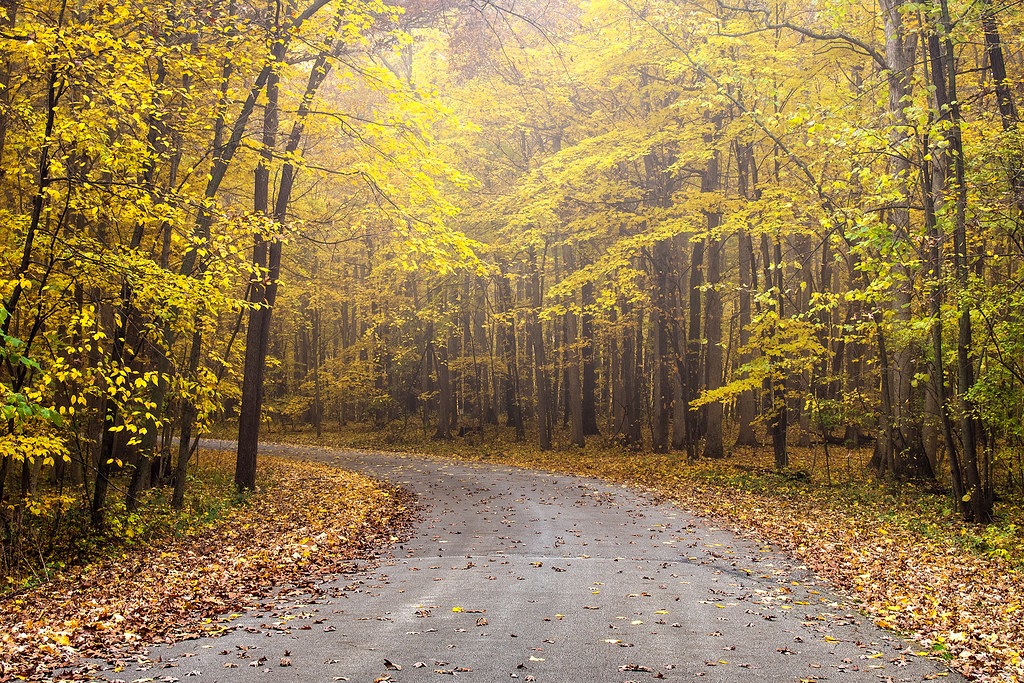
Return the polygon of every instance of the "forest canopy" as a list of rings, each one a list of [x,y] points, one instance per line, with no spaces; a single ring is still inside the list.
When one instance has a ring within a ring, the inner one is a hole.
[[[807,443],[873,445],[872,465],[880,476],[938,481],[965,521],[990,522],[996,490],[1024,487],[1024,295],[1022,291],[1024,160],[1018,103],[1024,90],[1023,15],[1017,5],[953,0],[804,3],[624,0],[441,3],[315,0],[102,3],[4,0],[0,9],[0,335],[0,452],[5,546],[15,543],[25,515],[38,514],[40,481],[70,486],[52,505],[85,507],[97,528],[115,506],[131,511],[149,487],[172,486],[174,506],[182,505],[197,437],[219,421],[239,419],[237,487],[252,489],[260,425],[269,420],[313,426],[419,422],[441,441],[504,427],[544,449],[596,439],[694,460],[724,458],[735,445],[771,447],[777,469],[786,470],[791,447]]]

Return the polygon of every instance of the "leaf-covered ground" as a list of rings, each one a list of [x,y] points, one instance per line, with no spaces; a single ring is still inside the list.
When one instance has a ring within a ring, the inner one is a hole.
[[[1024,681],[1024,578],[1020,570],[1024,563],[1019,509],[1005,505],[1000,509],[1001,523],[985,528],[958,523],[949,513],[949,497],[915,486],[874,481],[865,469],[868,453],[833,447],[826,472],[823,449],[792,449],[793,472],[772,473],[768,449],[739,449],[724,461],[689,464],[682,455],[626,454],[621,448],[590,445],[584,450],[560,449],[544,452],[527,443],[514,442],[503,429],[439,444],[413,428],[399,433],[355,431],[316,437],[303,432],[270,435],[268,439],[356,447],[413,450],[430,455],[490,461],[604,478],[644,487],[704,516],[727,520],[736,527],[753,531],[790,551],[838,588],[848,593],[878,624],[902,633],[919,643],[921,650],[942,658],[971,679],[982,681]]]
[[[0,682],[23,677],[36,681],[81,657],[110,657],[150,642],[172,641],[227,628],[231,613],[254,605],[280,584],[312,584],[322,575],[344,570],[376,544],[396,539],[410,520],[410,502],[400,490],[383,488],[378,481],[322,464],[271,458],[261,459],[257,493],[229,511],[217,524],[177,539],[170,538],[144,549],[130,549],[0,601]],[[230,468],[234,458],[212,452],[202,455],[208,466]]]

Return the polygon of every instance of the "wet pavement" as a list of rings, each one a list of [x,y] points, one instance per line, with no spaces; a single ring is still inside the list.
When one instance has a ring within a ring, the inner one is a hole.
[[[346,574],[306,595],[285,594],[264,602],[262,609],[236,618],[225,635],[151,647],[146,658],[108,663],[96,674],[122,681],[442,681],[447,680],[623,683],[653,679],[719,681],[963,681],[936,662],[914,655],[914,647],[875,627],[796,562],[758,542],[715,527],[674,506],[607,482],[497,465],[459,463],[413,456],[266,444],[260,451],[326,461],[398,484],[415,493],[424,510],[408,541],[384,550],[378,566]],[[206,442],[203,447],[231,446],[224,442]]]

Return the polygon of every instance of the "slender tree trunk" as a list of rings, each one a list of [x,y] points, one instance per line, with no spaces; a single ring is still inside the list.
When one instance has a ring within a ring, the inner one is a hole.
[[[846,353],[846,392],[863,400],[865,367],[869,359],[869,353],[868,346],[859,335],[855,335],[847,340],[848,351]],[[859,257],[854,253],[848,254],[846,270],[850,275],[854,287],[863,290],[868,286],[866,274],[859,268]],[[860,446],[861,440],[861,429],[858,423],[846,425],[844,441],[856,448]],[[862,320],[865,316],[863,310],[864,306],[861,301],[855,300],[850,305],[848,312],[848,317],[850,321]]]
[[[787,379],[780,371],[771,383],[771,397],[772,403],[769,424],[769,430],[772,440],[775,464],[776,470],[783,470],[789,466],[787,437],[788,433]],[[776,315],[780,322],[785,314],[784,301],[784,271],[782,261],[781,242],[776,238],[774,249],[775,280],[774,285],[776,297]],[[777,363],[782,359],[776,359]]]
[[[690,265],[688,314],[689,315],[687,351],[686,349],[687,393],[691,400],[699,396],[702,390],[701,337],[702,325],[701,292],[704,282],[704,260],[705,246],[703,240],[693,238]],[[687,410],[687,440],[694,452],[704,432],[706,411],[702,408],[697,410]]]
[[[480,392],[481,373],[477,348],[478,342],[473,333],[471,322],[471,299],[470,284],[468,278],[463,287],[461,298],[463,302],[459,315],[459,323],[463,340],[463,363],[466,370],[461,374],[465,385],[464,394],[464,410],[474,428],[479,429],[482,417],[482,398]]]
[[[912,90],[917,37],[904,27],[903,0],[882,0],[881,4],[885,42],[885,58],[888,65],[888,89],[889,141],[891,152],[888,156],[889,170],[900,196],[906,199],[902,204],[908,204],[911,196],[910,177],[909,127],[906,112]],[[891,392],[888,403],[892,412],[885,418],[888,422],[887,432],[893,437],[884,447],[883,463],[888,463],[897,477],[917,472],[922,451],[920,444],[920,425],[912,410],[912,383],[916,372],[913,349],[906,343],[889,349],[891,359],[888,382]],[[893,293],[894,313],[902,325],[909,325],[911,314],[911,288],[916,276],[916,267],[903,268],[903,282]],[[897,241],[909,240],[910,218],[909,207],[897,206],[886,211],[886,219]]]
[[[810,318],[810,302],[814,289],[813,266],[814,247],[812,245],[810,235],[805,231],[801,231],[792,240],[797,259],[801,266],[798,272],[800,280],[800,289],[795,293],[797,317]],[[814,403],[807,398],[816,396],[817,386],[819,382],[817,374],[813,370],[805,369],[796,380],[800,383],[799,391],[795,392],[790,403],[790,412],[799,415],[799,446],[811,447],[811,416]]]
[[[522,439],[525,435],[525,428],[520,404],[519,375],[517,363],[516,338],[511,298],[511,288],[506,273],[507,265],[499,262],[499,280],[498,285],[501,304],[502,330],[502,338],[505,363],[504,372],[505,399],[508,421],[508,426],[514,426],[517,439]]]
[[[486,364],[480,375],[480,389],[483,400],[483,421],[488,424],[497,424],[496,399],[492,398],[491,387],[492,383],[496,386],[497,382],[493,381],[494,373],[494,342],[486,334],[484,325],[486,300],[486,283],[482,280],[478,279],[479,294],[473,314],[474,339],[479,339],[486,347]]]
[[[750,326],[752,321],[751,298],[752,285],[755,268],[752,240],[748,231],[741,231],[738,236],[739,246],[739,268],[740,278],[739,301],[739,341],[741,349],[739,357],[739,363],[741,367],[752,361],[752,355],[748,349],[750,344]],[[739,430],[736,446],[758,446],[759,442],[753,428],[753,423],[756,418],[755,399],[753,390],[748,390],[741,393],[737,400],[737,419]],[[750,374],[744,372],[743,376]]]
[[[692,438],[691,428],[690,403],[693,397],[689,393],[689,379],[687,348],[687,333],[684,302],[684,288],[682,284],[682,276],[677,265],[673,269],[675,282],[674,291],[674,321],[671,339],[673,356],[675,361],[673,420],[673,448],[679,450],[686,449],[688,460],[693,460],[696,456],[695,443]],[[682,236],[677,236],[674,241],[673,251],[675,255],[675,263],[682,263],[685,256],[686,239]]]
[[[313,372],[314,391],[313,418],[314,427],[318,438],[321,436],[323,407],[322,408],[321,395],[320,368],[322,362],[321,351],[320,316],[320,309],[316,308],[313,312],[313,318],[311,328],[311,333]]]
[[[570,440],[573,445],[580,447],[585,445],[583,418],[583,408],[579,344],[578,319],[575,309],[576,303],[575,298],[566,301],[567,309],[565,316],[566,337],[564,341],[566,352],[567,402],[567,411],[570,415]],[[575,271],[575,261],[571,246],[567,244],[563,248],[563,258],[566,268],[570,272]]]
[[[723,243],[718,239],[710,239],[708,247],[708,287],[706,297],[706,332],[707,336],[706,365],[707,370],[706,385],[708,392],[722,387],[723,377],[722,320],[723,309],[719,287],[721,280],[721,267]],[[704,458],[718,459],[724,457],[723,434],[723,403],[715,401],[707,405],[707,427],[703,453]],[[719,214],[708,214],[709,232],[717,231],[717,224],[720,218]]]
[[[686,413],[689,407],[689,398],[686,392],[686,383],[687,377],[685,361],[685,321],[681,293],[682,288],[679,284],[678,261],[674,257],[671,264],[674,283],[672,289],[672,301],[673,317],[670,336],[672,357],[674,364],[672,375],[672,427],[671,444],[673,450],[684,450],[687,445],[686,425],[687,421]],[[674,239],[673,251],[678,255],[682,253],[682,239]]]
[[[619,312],[620,310],[624,319],[627,303],[621,296],[616,306],[610,310],[610,336],[609,345],[610,367],[612,430],[615,435],[621,438],[624,434],[625,416],[626,377],[623,369],[622,356],[624,352],[620,352],[623,335]]]
[[[552,442],[553,413],[551,403],[551,387],[543,335],[543,326],[538,314],[542,301],[541,281],[534,247],[530,245],[529,258],[533,297],[530,324],[534,360],[535,380],[537,388],[537,407],[536,416],[539,446],[543,450],[550,450]]]
[[[595,348],[593,326],[594,286],[592,282],[586,281],[581,288],[580,344],[582,361],[582,387],[583,431],[585,436],[600,435],[600,430],[598,426],[596,402],[597,384],[596,370],[594,356]]]
[[[451,381],[448,360],[448,344],[435,344],[433,346],[434,365],[437,378],[438,394],[438,414],[437,427],[433,438],[437,440],[448,440],[451,436],[452,414],[454,410]]]
[[[518,354],[517,365],[521,373],[519,377],[519,384],[521,395],[520,409],[525,423],[534,418],[534,402],[535,378],[531,368],[533,362],[532,355],[531,328],[529,322],[529,312],[524,315],[526,325],[515,325],[517,337],[516,349]],[[515,301],[526,303],[532,301],[532,280],[523,272],[524,264],[517,262],[516,267],[517,272],[516,282]]]
[[[640,414],[638,397],[640,393],[639,388],[636,336],[635,330],[639,326],[634,322],[635,315],[630,302],[623,298],[621,302],[622,340],[620,360],[622,377],[622,417],[621,436],[624,444],[636,449],[642,448]]]
[[[13,66],[9,55],[3,54],[0,58],[0,161],[2,161],[6,145],[7,135],[10,126],[9,105],[10,100],[9,93],[10,78]],[[19,4],[17,0],[0,0],[0,28],[10,31],[16,24],[16,19]]]
[[[946,389],[946,372],[943,361],[944,353],[942,308],[945,298],[943,248],[944,237],[940,230],[936,215],[940,205],[944,200],[948,159],[945,151],[936,148],[930,150],[931,157],[922,176],[926,231],[929,239],[929,257],[932,281],[930,311],[933,319],[931,327],[932,361],[930,382],[935,396],[936,410],[939,420],[949,466],[953,500],[965,520],[971,516],[968,502],[964,500],[964,486],[961,461],[953,435],[953,427],[949,409],[949,399]],[[938,36],[932,31],[928,37],[932,84],[934,89],[935,107],[931,115],[933,125],[937,123],[948,109],[948,99],[941,48]],[[926,150],[929,143],[926,137]]]
[[[190,401],[182,401],[181,431],[179,441],[179,449],[174,478],[174,488],[172,498],[172,508],[179,509],[184,505],[184,497],[187,481],[187,467],[192,454],[192,432],[197,414],[195,404]],[[191,344],[188,365],[188,376],[194,376],[200,363],[202,343],[202,329],[198,321]]]
[[[669,450],[669,435],[672,389],[670,373],[672,365],[669,355],[669,319],[670,299],[668,278],[669,256],[669,240],[662,240],[653,245],[652,274],[654,282],[654,298],[651,316],[653,343],[653,411],[652,448],[655,452],[664,453]]]
[[[635,324],[631,330],[635,340],[633,345],[635,369],[633,375],[634,379],[631,396],[629,398],[630,405],[634,406],[634,413],[628,433],[631,447],[637,450],[642,450],[644,446],[642,431],[643,408],[647,405],[645,379],[650,373],[652,369],[648,363],[649,357],[645,352],[644,338],[643,311],[637,310],[635,320]]]
[[[876,468],[879,474],[897,475],[895,461],[898,456],[898,432],[893,423],[892,416],[894,415],[892,403],[893,391],[891,385],[892,374],[890,364],[890,359],[881,322],[882,314],[876,310],[873,316],[875,324],[878,357],[880,362],[880,389],[883,407],[881,418],[881,433],[876,443],[876,452],[873,459],[876,463]]]
[[[1004,132],[1016,132],[1019,122],[1017,109],[1013,99],[1010,81],[1007,76],[1002,44],[994,11],[992,0],[984,0],[981,17],[984,31],[986,51],[1002,125]],[[1024,170],[1020,153],[1016,152],[1010,155],[1007,161],[1007,171],[1018,212],[1024,212]]]

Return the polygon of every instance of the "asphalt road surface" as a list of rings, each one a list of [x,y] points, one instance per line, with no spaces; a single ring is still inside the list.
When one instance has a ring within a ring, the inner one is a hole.
[[[314,594],[279,596],[233,622],[236,628],[225,635],[151,647],[148,657],[119,663],[124,669],[97,672],[114,681],[372,681],[441,682],[452,678],[478,682],[613,683],[659,679],[681,681],[963,681],[933,661],[914,655],[915,647],[875,627],[802,566],[765,545],[715,527],[670,504],[660,504],[632,490],[599,481],[502,466],[466,464],[391,454],[266,445],[260,451],[329,461],[407,487],[426,508],[409,541],[385,550],[378,566],[343,575]]]

